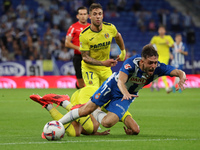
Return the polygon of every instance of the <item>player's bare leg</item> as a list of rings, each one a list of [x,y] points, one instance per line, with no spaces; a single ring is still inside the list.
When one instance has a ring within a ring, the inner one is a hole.
[[[104,127],[109,128],[113,126],[119,121],[119,117],[114,113],[110,112],[108,112],[106,116],[102,119],[101,123]]]

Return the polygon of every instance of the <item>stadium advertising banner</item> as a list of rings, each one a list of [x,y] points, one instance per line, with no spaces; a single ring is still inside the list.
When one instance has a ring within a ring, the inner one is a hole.
[[[26,61],[21,61],[5,62],[1,62],[0,65],[0,76],[25,76],[25,75],[29,76],[33,75],[35,76],[39,76],[43,75],[43,67],[42,62],[41,60],[33,61],[28,60]]]
[[[51,88],[75,88],[76,78],[75,76],[28,76],[30,77],[26,76],[17,77],[9,76],[2,76],[4,77],[0,77],[0,89],[3,88],[31,88],[29,89],[40,88],[44,89]]]
[[[4,77],[0,77],[0,89],[3,88],[44,88],[42,89],[47,88],[75,88],[76,78],[75,76],[28,76],[15,77],[13,76],[2,76]],[[187,75],[188,80],[186,82],[187,85],[184,86],[187,88],[200,88],[200,75]],[[173,80],[175,79],[171,77],[167,77],[167,78],[170,88],[173,84]],[[160,78],[159,80],[159,86],[160,88],[164,88],[164,84]],[[150,85],[148,85],[144,87],[149,89]]]

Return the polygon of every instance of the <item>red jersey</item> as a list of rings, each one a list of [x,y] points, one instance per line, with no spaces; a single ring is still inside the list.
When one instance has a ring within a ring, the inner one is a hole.
[[[79,36],[82,30],[86,28],[86,27],[90,25],[90,23],[87,23],[87,25],[80,24],[79,21],[75,23],[70,26],[69,28],[66,36],[68,36],[72,37],[72,41],[71,41],[74,45],[79,46],[80,46],[79,40]],[[78,50],[74,49],[74,54],[80,54],[82,53]]]

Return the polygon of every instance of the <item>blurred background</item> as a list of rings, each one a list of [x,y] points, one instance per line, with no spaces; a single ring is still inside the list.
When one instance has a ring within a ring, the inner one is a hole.
[[[136,54],[140,54],[143,46],[149,43],[152,37],[158,34],[157,30],[160,24],[166,25],[167,34],[172,36],[174,40],[176,33],[181,33],[183,40],[187,45],[188,49],[188,56],[185,57],[184,71],[188,74],[200,74],[200,19],[199,15],[200,9],[200,0],[124,0],[0,0],[0,76],[29,76],[74,75],[74,70],[72,62],[73,54],[73,50],[65,48],[64,44],[67,31],[70,25],[76,22],[76,12],[77,8],[84,5],[89,8],[90,5],[94,2],[100,3],[103,7],[104,11],[104,21],[107,22],[113,23],[121,34],[124,40],[127,52],[127,58]],[[111,51],[111,57],[116,57],[118,54],[118,48],[113,40]],[[6,79],[1,78],[0,87],[2,88],[12,86],[8,84]],[[60,60],[59,53],[68,53],[69,58],[64,61]],[[114,70],[118,70],[119,68],[114,68]],[[63,87],[69,87],[67,85]]]

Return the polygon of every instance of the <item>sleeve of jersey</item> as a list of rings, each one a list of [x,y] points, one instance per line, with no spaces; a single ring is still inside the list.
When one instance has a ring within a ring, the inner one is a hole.
[[[89,51],[89,46],[88,42],[82,34],[81,33],[79,37],[80,45],[80,51]]]
[[[73,37],[74,32],[74,28],[71,26],[70,26],[67,33],[67,36]]]
[[[151,40],[150,42],[151,44],[155,44],[155,35]]]
[[[117,35],[118,31],[115,26],[115,25],[112,24],[113,32],[113,37],[115,37]]]
[[[171,71],[172,71],[177,68],[174,67],[169,65],[163,64],[165,63],[160,63],[160,71],[159,76],[168,75],[170,76]]]
[[[129,71],[130,73],[133,69],[134,71],[135,66],[132,61],[131,59],[126,59],[128,60],[125,60],[121,68],[120,67],[120,71],[124,72],[125,74],[129,75]]]

